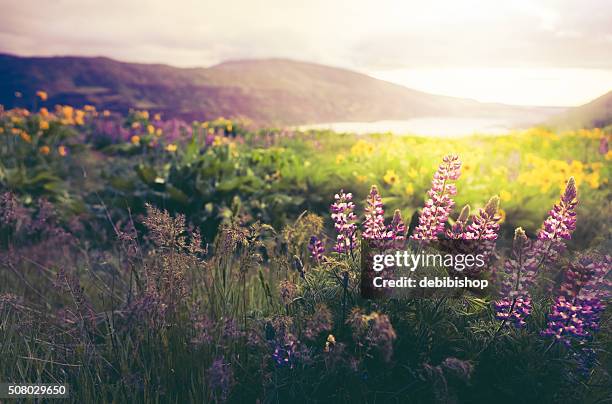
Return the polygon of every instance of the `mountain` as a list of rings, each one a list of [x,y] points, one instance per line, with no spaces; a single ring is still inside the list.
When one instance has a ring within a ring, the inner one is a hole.
[[[294,125],[345,121],[403,120],[418,117],[462,117],[483,116],[508,118],[517,121],[541,121],[557,110],[533,107],[517,107],[498,104],[481,103],[471,100],[435,95],[413,90],[348,70],[309,63],[280,59],[230,61],[208,68],[179,68],[158,64],[125,63],[102,57],[22,57],[0,54],[0,103],[6,107],[23,106],[31,107],[37,90],[46,90],[50,97],[44,105],[67,104],[78,106],[90,104],[102,109],[125,111],[131,108],[146,109],[189,120],[198,119],[213,119],[220,116],[246,118],[259,125]],[[15,98],[15,91],[24,94],[22,98]]]
[[[607,126],[612,125],[612,90],[604,95],[584,105],[572,108],[558,115],[553,116],[547,123],[550,126],[560,129],[569,129],[592,128],[598,127],[602,128]]]

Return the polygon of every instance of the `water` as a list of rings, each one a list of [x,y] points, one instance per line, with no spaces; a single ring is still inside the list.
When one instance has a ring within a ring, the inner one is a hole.
[[[518,129],[515,121],[501,118],[468,118],[446,117],[432,117],[428,118],[418,118],[407,120],[389,120],[370,122],[340,122],[317,124],[300,126],[297,128],[302,130],[315,129],[328,129],[338,132],[348,132],[361,134],[390,132],[400,135],[419,135],[431,137],[456,137],[467,136],[479,133],[499,135],[507,133],[514,129]]]

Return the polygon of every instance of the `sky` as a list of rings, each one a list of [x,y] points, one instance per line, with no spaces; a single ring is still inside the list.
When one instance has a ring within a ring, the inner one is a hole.
[[[186,67],[209,66],[226,60],[277,57],[307,61],[347,68],[413,88],[434,93],[508,104],[569,106],[582,104],[612,89],[612,2],[608,0],[420,0],[352,0],[348,1],[324,0],[137,0],[0,0],[0,52],[22,55],[73,55],[106,56],[125,61],[167,64]]]

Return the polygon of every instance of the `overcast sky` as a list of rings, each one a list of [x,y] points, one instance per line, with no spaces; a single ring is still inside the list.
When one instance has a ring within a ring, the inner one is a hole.
[[[208,66],[229,59],[283,57],[345,67],[422,90],[483,100],[532,105],[578,105],[612,89],[612,2],[608,0],[420,0],[355,0],[345,1],[323,0],[226,0],[214,1],[192,0],[0,0],[0,51],[24,55],[103,55],[126,61],[157,62],[180,66]]]

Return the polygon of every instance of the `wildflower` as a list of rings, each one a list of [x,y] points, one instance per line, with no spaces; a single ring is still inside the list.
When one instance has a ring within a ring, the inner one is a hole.
[[[161,128],[157,128],[155,132],[155,134],[157,137],[161,137],[163,133],[162,129]]]
[[[32,139],[30,135],[24,131],[20,131],[19,135],[23,141],[24,141],[27,143],[31,143],[32,141]]]
[[[432,181],[432,187],[428,193],[429,198],[427,201],[419,219],[419,224],[416,228],[412,238],[417,239],[437,239],[437,235],[444,232],[445,224],[454,205],[454,200],[451,198],[457,193],[455,185],[449,182],[459,179],[460,174],[461,162],[457,156],[453,155],[449,155],[444,157],[443,161],[436,172]]]
[[[295,365],[297,357],[296,355],[297,343],[293,341],[283,345],[279,344],[276,345],[272,354],[272,358],[276,366],[281,368],[286,367],[292,369]]]
[[[414,193],[414,187],[412,183],[410,183],[405,187],[404,191],[407,196],[412,196]]]
[[[342,190],[337,194],[335,194],[335,202],[330,206],[331,213],[331,217],[334,222],[334,226],[337,233],[336,242],[333,248],[333,250],[339,253],[345,253],[352,252],[356,245],[356,232],[357,228],[356,221],[356,216],[354,212],[355,205],[352,201],[353,196],[352,193],[346,193]]]
[[[149,124],[147,126],[147,133],[150,135],[154,134],[155,130],[155,127],[153,125]]]
[[[39,122],[39,126],[40,130],[48,130],[50,125],[49,126],[49,122],[44,120],[42,120]]]
[[[168,144],[165,149],[169,152],[173,153],[177,151],[177,145],[175,144]]]
[[[338,154],[336,157],[335,162],[336,160],[336,164],[340,164],[345,161],[345,156],[341,154]]]
[[[39,113],[42,118],[47,118],[49,116],[49,112],[47,108],[43,107],[41,109],[40,107]]]
[[[496,240],[498,235],[499,227],[499,221],[501,217],[497,214],[499,205],[499,197],[494,197],[489,200],[484,209],[479,209],[479,213],[473,218],[473,222],[467,226],[463,236],[464,239],[469,240]]]
[[[322,260],[325,250],[323,242],[316,237],[317,236],[312,236],[309,242],[308,249],[311,255],[312,260],[316,263],[318,263]]]
[[[600,142],[598,150],[601,155],[606,155],[609,149],[608,140],[606,136],[603,136],[600,140]]]
[[[333,334],[329,334],[326,340],[324,351],[325,352],[332,352],[336,344],[336,340]]]
[[[77,109],[75,112],[74,123],[77,125],[84,125],[85,121],[84,120],[85,116],[85,112],[81,110]]]
[[[49,146],[45,146],[47,145],[43,146],[42,146],[39,148],[39,152],[44,155],[48,155],[50,153],[50,149]]]
[[[399,183],[399,176],[392,170],[387,170],[383,178],[384,182],[389,185],[393,185]]]
[[[84,111],[89,112],[95,112],[96,110],[95,106],[90,105],[86,105],[83,107]]]
[[[131,128],[134,129],[139,129],[141,126],[140,122],[136,121],[132,123]]]
[[[109,117],[111,113],[110,112],[109,110],[104,110],[103,113],[103,117]]]
[[[576,225],[576,214],[575,210],[577,203],[577,192],[574,178],[570,177],[559,203],[553,206],[553,210],[549,211],[549,216],[545,221],[542,228],[538,234],[538,239],[546,239],[550,240],[559,239],[570,239],[573,231]]]
[[[531,314],[532,306],[531,299],[528,295],[521,297],[517,297],[513,299],[506,297],[494,302],[495,314],[496,319],[503,321],[508,321],[517,328],[523,328],[526,324],[525,319]]]
[[[41,101],[45,102],[48,98],[48,96],[47,92],[40,90],[36,92],[37,97],[39,97]]]
[[[381,240],[385,238],[386,232],[384,221],[384,213],[382,199],[376,186],[372,185],[370,192],[366,200],[365,213],[365,220],[363,224],[363,237],[368,240]]]
[[[136,135],[132,135],[130,139],[131,143],[135,145],[139,145],[141,140],[140,136]]]
[[[67,156],[68,152],[67,148],[63,145],[58,147],[58,154],[63,157]]]
[[[470,206],[466,204],[462,209],[459,216],[455,222],[451,227],[451,229],[447,230],[446,234],[448,238],[453,239],[459,239],[463,238],[463,235],[465,227],[466,226],[470,216]]]
[[[398,249],[402,247],[406,239],[406,235],[407,229],[405,224],[403,221],[400,210],[395,210],[392,220],[387,230],[386,235],[386,239],[388,244],[388,248],[394,248]]]
[[[153,120],[156,121],[161,121],[161,114],[159,113],[155,113],[153,117]]]
[[[555,301],[548,316],[548,321],[546,329],[542,333],[543,336],[553,337],[555,341],[560,342],[567,346],[571,345],[572,340],[581,340],[590,337],[593,331],[599,330],[599,322],[601,314],[605,310],[605,305],[598,298],[569,300],[564,296],[558,296]]]

